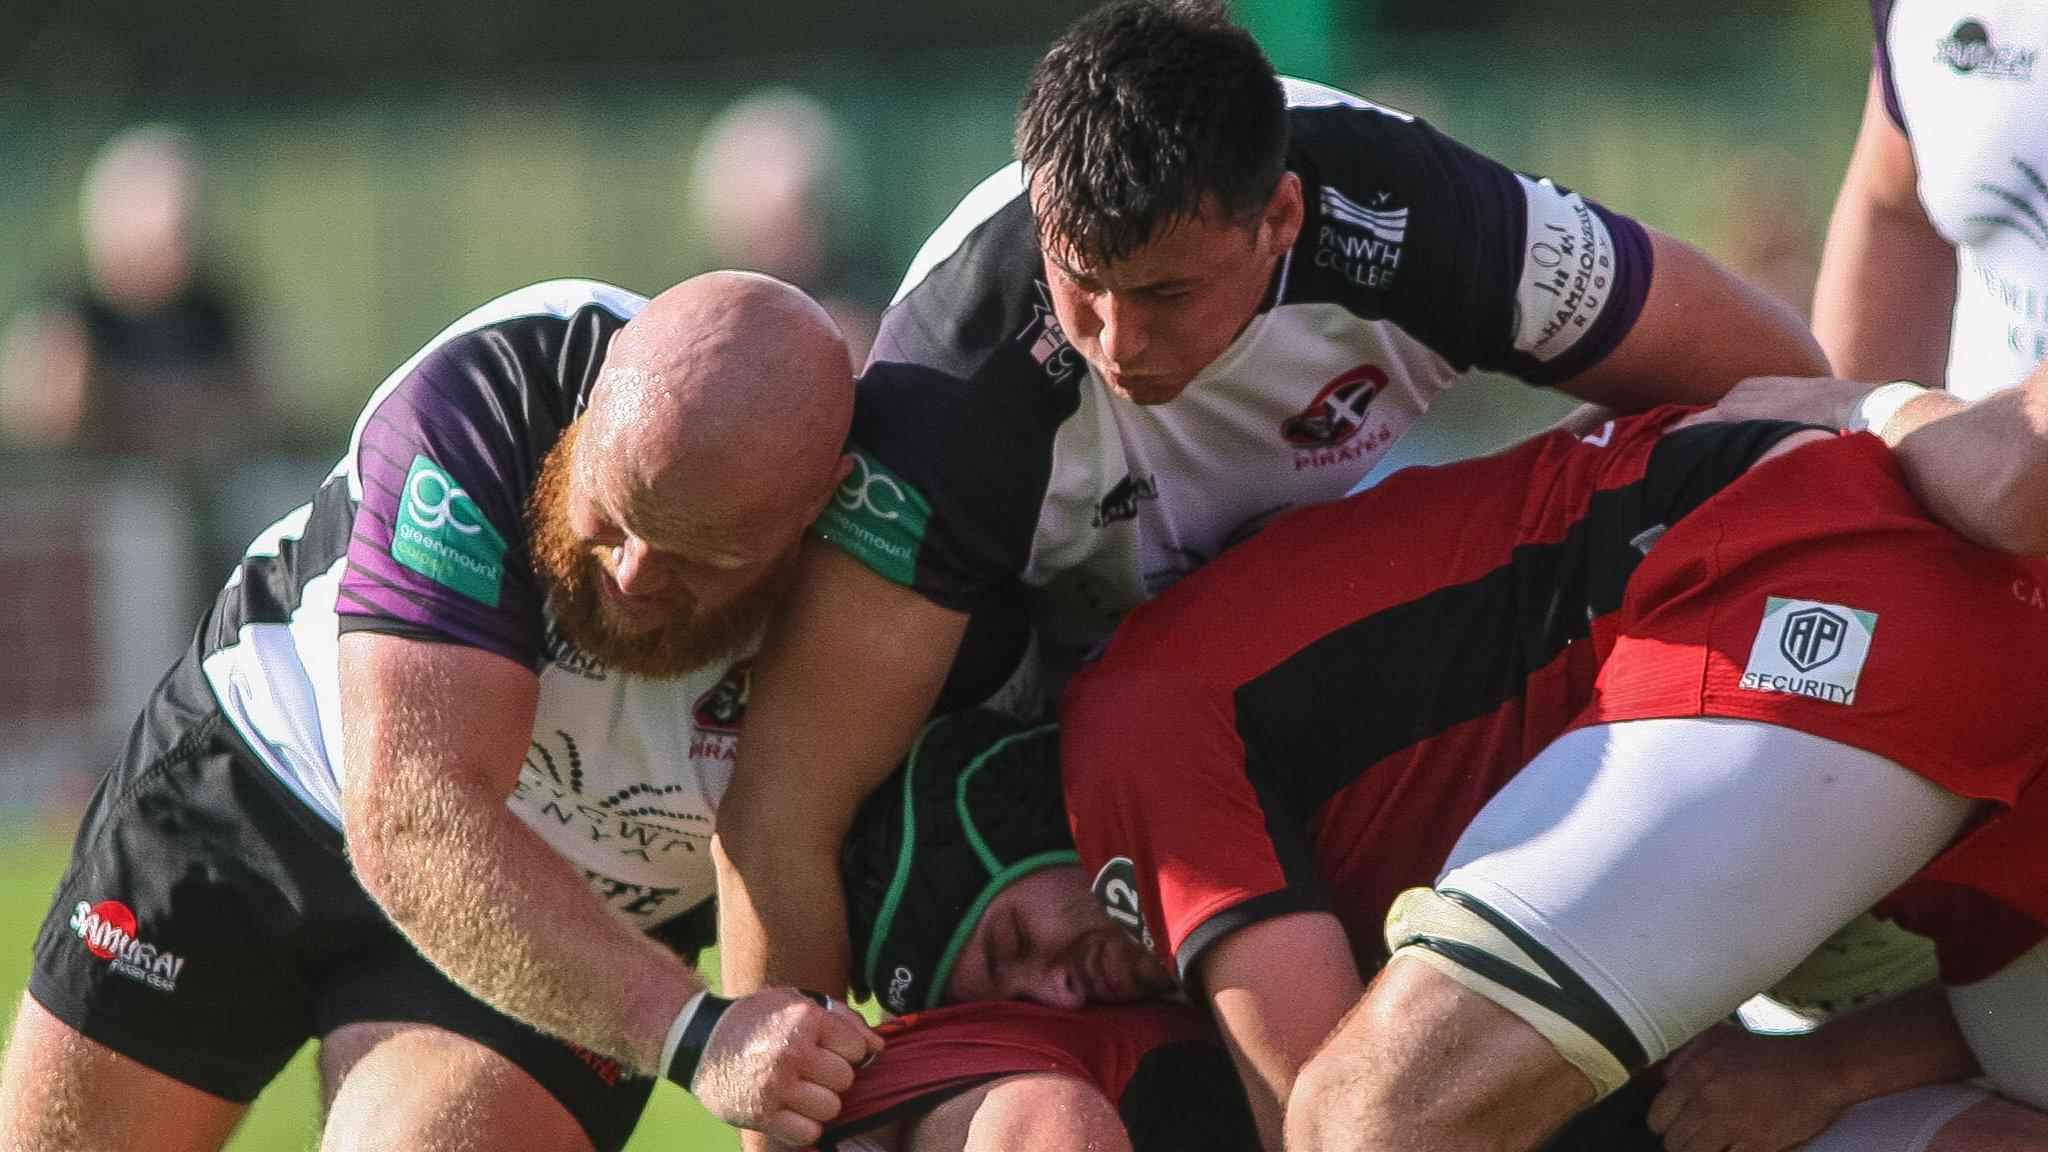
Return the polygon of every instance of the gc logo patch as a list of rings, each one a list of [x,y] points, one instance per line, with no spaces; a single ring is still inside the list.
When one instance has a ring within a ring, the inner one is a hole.
[[[1770,597],[1740,685],[1744,689],[1801,695],[1847,706],[1853,704],[1877,619],[1877,614],[1828,603]]]

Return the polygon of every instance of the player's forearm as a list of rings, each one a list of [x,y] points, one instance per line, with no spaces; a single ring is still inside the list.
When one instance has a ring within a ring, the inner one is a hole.
[[[1978,1075],[1980,1070],[1956,1024],[1940,986],[1929,984],[1879,1005],[1835,1019],[1802,1040],[1809,1045],[1828,1081],[1836,1084],[1846,1105],[1928,1084],[1953,1082]]]
[[[1577,398],[1625,412],[1639,412],[1662,404],[1712,405],[1742,380],[1762,376],[1813,376],[1825,374],[1826,360],[1803,319],[1792,309],[1684,242],[1655,231],[1651,233],[1656,267],[1643,308],[1626,338],[1603,360],[1559,386]]]
[[[721,833],[714,843],[714,857],[719,865],[721,975],[728,994],[739,994],[772,984],[827,990],[835,994],[848,986],[848,942],[842,893],[834,854],[774,843],[772,829],[765,839],[756,835],[745,818],[730,821],[740,828],[732,833],[724,809],[720,810]],[[763,845],[769,850],[747,852],[742,845]]]
[[[423,766],[386,771],[376,797],[350,796],[350,848],[363,883],[421,952],[479,998],[508,1014],[649,1075],[657,1075],[666,1032],[685,1003],[703,984],[676,955],[631,928],[606,910],[575,870],[507,809],[502,799],[481,794]]]
[[[1939,386],[1945,374],[1956,277],[1955,253],[1930,226],[1916,204],[1906,211],[1871,202],[1846,185],[1829,230],[1813,306],[1813,330],[1839,377],[1869,381],[1904,379]]]
[[[1945,524],[1981,544],[2016,553],[2048,556],[2048,371],[2038,369],[2021,386],[1966,405],[1944,395],[1919,396],[1885,427],[1886,440],[1892,440],[1911,487],[1929,511]]]

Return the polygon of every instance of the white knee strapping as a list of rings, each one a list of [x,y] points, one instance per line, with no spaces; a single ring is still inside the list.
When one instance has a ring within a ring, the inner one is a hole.
[[[1782,979],[1834,932],[1910,876],[1954,837],[1973,805],[1880,756],[1797,731],[1749,721],[1673,718],[1590,727],[1561,737],[1492,800],[1462,836],[1437,887],[1466,893],[1511,922],[1583,978],[1627,1024],[1652,1060],[1661,1058],[1753,995]]]
[[[1941,1128],[1970,1107],[1992,1097],[1990,1093],[1968,1082],[1925,1086],[1867,1100],[1846,1110],[1829,1129],[1809,1142],[1798,1146],[1795,1152],[1923,1152]]]
[[[1998,973],[1974,984],[1948,988],[1948,997],[1961,1031],[1989,1080],[1998,1091],[2042,1111],[2048,1111],[2048,942],[2044,942]]]

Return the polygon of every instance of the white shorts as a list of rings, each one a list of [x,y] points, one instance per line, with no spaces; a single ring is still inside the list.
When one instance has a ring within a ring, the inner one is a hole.
[[[1783,978],[1835,932],[1919,870],[1956,836],[1974,805],[1884,757],[1799,731],[1752,721],[1690,718],[1634,721],[1577,729],[1552,744],[1485,806],[1456,845],[1437,887],[1472,897],[1517,926],[1579,975],[1626,1024],[1654,1062]]]
[[[1962,1033],[1988,1079],[2002,1094],[2048,1113],[2048,942],[2044,942],[1993,976],[1975,983],[1947,988],[1948,999]]]
[[[1974,1105],[1993,1098],[1989,1091],[1968,1082],[1925,1086],[1866,1100],[1845,1110],[1831,1127],[1809,1142],[1798,1146],[1796,1152],[1924,1152],[1937,1133],[1948,1123]]]

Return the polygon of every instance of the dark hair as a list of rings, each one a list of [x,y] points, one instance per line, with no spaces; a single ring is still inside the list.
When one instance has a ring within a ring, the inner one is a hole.
[[[952,714],[929,724],[899,770],[862,803],[843,843],[839,859],[852,955],[852,984],[859,993],[876,995],[889,1011],[900,1014],[936,1006],[961,948],[990,901],[1011,883],[1039,869],[1078,861],[1066,818],[1057,760],[1058,734],[1054,724],[1030,725],[981,710]]]
[[[1268,202],[1284,171],[1287,142],[1285,99],[1272,65],[1248,32],[1233,23],[1216,0],[1121,0],[1083,16],[1056,40],[1034,71],[1019,112],[1015,149],[1027,172],[1046,174],[1046,196],[1037,206],[1041,236],[1054,236],[1092,266],[1113,264],[1149,241],[1165,224],[1204,213],[1212,196],[1228,220],[1248,220]]]

